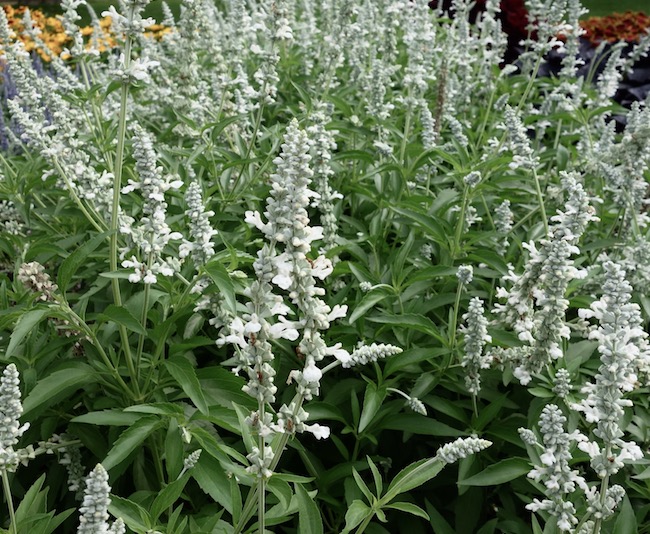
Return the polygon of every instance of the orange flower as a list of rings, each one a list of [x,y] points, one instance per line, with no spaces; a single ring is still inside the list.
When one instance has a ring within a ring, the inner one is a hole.
[[[35,51],[44,61],[49,62],[52,55],[59,56],[71,40],[65,33],[62,22],[59,17],[48,17],[38,10],[30,10],[31,18],[34,24],[41,32],[40,37],[47,47],[46,51],[40,49],[33,40],[23,35],[24,26],[22,19],[26,10],[25,6],[15,7],[5,4],[4,8],[10,28],[14,31],[18,39],[23,42],[28,52]],[[104,17],[98,22],[103,34],[97,36],[100,53],[108,51],[117,46],[116,36],[111,31],[111,17]],[[145,35],[150,38],[159,39],[166,33],[172,30],[160,24],[154,24],[146,30]],[[81,35],[89,40],[95,31],[92,26],[80,28]]]
[[[636,12],[628,11],[624,13],[615,13],[611,15],[603,17],[592,17],[580,23],[582,27],[586,31],[585,36],[593,45],[598,45],[601,41],[606,41],[611,43],[619,41],[636,42],[647,32],[650,27],[650,17],[642,12]]]

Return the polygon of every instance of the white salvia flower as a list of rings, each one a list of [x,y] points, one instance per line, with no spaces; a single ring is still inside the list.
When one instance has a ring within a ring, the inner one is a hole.
[[[79,526],[76,533],[81,534],[102,534],[110,532],[108,522],[109,517],[108,510],[111,501],[109,495],[111,489],[108,483],[109,478],[107,472],[100,463],[97,465],[86,479],[83,502],[79,510],[80,513]]]
[[[483,301],[477,297],[473,297],[470,301],[467,313],[461,317],[467,324],[461,326],[459,330],[464,336],[465,349],[462,361],[462,365],[465,369],[465,384],[471,394],[476,395],[480,392],[480,370],[489,368],[492,361],[492,354],[484,354],[484,345],[492,341],[491,337],[487,332],[487,328],[488,322],[484,315]]]
[[[420,107],[420,118],[422,129],[421,135],[424,148],[427,150],[433,149],[436,145],[437,137],[435,120],[430,110],[426,101],[422,99]]]
[[[41,293],[38,300],[47,301],[53,301],[55,298],[55,294],[58,289],[57,285],[52,282],[49,275],[45,271],[44,266],[37,262],[22,263],[18,272],[18,280],[26,286],[30,290],[37,293]]]
[[[564,399],[568,396],[572,389],[569,370],[562,368],[556,371],[555,378],[555,383],[552,389],[555,394],[559,397]]]
[[[600,324],[588,337],[598,340],[602,363],[594,381],[583,388],[582,392],[587,394],[586,398],[571,407],[583,412],[588,422],[597,423],[597,429],[593,432],[605,445],[601,448],[595,443],[585,444],[582,448],[590,455],[592,467],[601,478],[614,474],[620,470],[626,460],[634,461],[644,457],[641,449],[633,442],[624,442],[620,423],[624,415],[624,408],[632,406],[632,401],[622,397],[636,387],[638,367],[647,367],[650,359],[650,350],[647,339],[648,335],[642,328],[643,322],[638,304],[632,303],[632,288],[625,278],[625,272],[615,263],[607,262],[603,265],[606,274],[602,298],[591,305],[590,309],[578,311],[582,318],[596,318]]]
[[[529,170],[535,169],[539,163],[539,158],[535,156],[525,128],[518,111],[514,108],[507,106],[504,113],[505,128],[508,134],[508,146],[513,154],[513,159],[509,166],[512,169],[521,168]]]
[[[199,459],[203,449],[198,449],[192,452],[188,457],[184,459],[184,470],[190,470],[195,467]]]
[[[182,234],[172,231],[166,221],[167,215],[167,204],[165,200],[165,192],[177,189],[182,185],[182,181],[175,176],[163,175],[163,169],[157,163],[157,155],[154,149],[151,135],[136,124],[133,140],[133,153],[136,164],[136,169],[139,181],[129,180],[129,185],[122,188],[122,195],[136,190],[140,190],[143,200],[141,224],[123,228],[123,232],[128,232],[133,243],[147,260],[142,261],[135,257],[121,262],[124,268],[134,268],[134,273],[128,278],[133,284],[142,281],[146,284],[156,283],[157,275],[172,276],[180,267],[179,259],[163,256],[164,250],[171,241],[182,239]],[[122,251],[122,258],[126,252]]]
[[[467,137],[463,131],[463,125],[454,117],[450,115],[446,115],[445,119],[449,126],[451,134],[454,139],[461,147],[465,148],[469,145],[469,141]]]
[[[407,400],[409,408],[418,414],[426,416],[427,415],[427,411],[426,407],[423,402],[419,399],[415,397],[409,397],[408,402]]]
[[[525,428],[518,428],[518,432],[523,442],[528,445],[535,446],[539,445],[537,438],[535,434],[532,430]]]
[[[504,238],[499,245],[498,250],[499,254],[504,254],[508,247],[509,243],[508,238],[513,226],[513,214],[510,207],[511,205],[510,201],[506,199],[495,209],[494,216],[494,222],[496,231]]]
[[[19,455],[14,449],[20,438],[29,427],[29,422],[21,425],[19,420],[23,412],[21,399],[19,374],[15,365],[11,363],[5,368],[0,379],[0,468],[9,471],[15,471],[20,461]]]
[[[118,518],[111,526],[108,530],[108,534],[126,534],[126,526],[124,522],[121,518]]]
[[[612,45],[608,59],[603,70],[598,77],[596,85],[598,93],[598,99],[595,106],[605,106],[609,105],[617,90],[623,74],[622,70],[626,60],[622,58],[623,49],[627,46],[625,42],[619,42]]]
[[[495,306],[495,313],[500,314],[505,322],[511,325],[521,341],[527,342],[527,346],[506,350],[504,356],[515,363],[514,375],[525,385],[530,381],[532,374],[540,372],[546,364],[563,356],[559,341],[570,338],[570,331],[565,322],[565,314],[568,304],[565,294],[570,280],[584,278],[586,272],[575,268],[571,257],[579,252],[577,245],[589,222],[598,220],[583,187],[573,174],[563,173],[562,185],[568,196],[563,211],[552,217],[548,237],[541,240],[539,250],[534,242],[522,244],[530,253],[523,275],[515,275],[512,271],[503,279],[513,281],[513,286],[509,291],[503,288],[497,288],[497,297],[507,299],[505,304]]]
[[[592,515],[595,519],[605,520],[613,515],[618,505],[624,497],[626,492],[620,485],[614,485],[607,489],[606,496],[603,502],[601,498],[600,493],[595,486],[586,492],[587,505],[587,512]]]
[[[478,171],[473,171],[466,175],[463,179],[464,184],[471,189],[477,186],[481,179],[481,173]]]
[[[551,404],[545,406],[540,417],[539,428],[542,438],[542,445],[544,452],[540,455],[541,465],[536,467],[528,473],[528,477],[544,485],[546,498],[541,501],[535,499],[526,508],[534,512],[545,511],[558,519],[558,527],[563,531],[571,531],[578,522],[574,505],[566,498],[578,488],[588,492],[588,487],[583,477],[579,476],[578,471],[570,469],[569,463],[572,458],[570,451],[573,442],[583,442],[587,438],[577,431],[570,433],[565,432],[564,427],[566,419],[556,405]],[[524,433],[520,429],[520,434],[526,443],[533,444],[531,433]]]
[[[358,348],[349,355],[349,360],[342,360],[342,367],[347,368],[358,365],[363,365],[401,353],[403,350],[399,347],[387,344],[379,344],[373,343],[370,345],[365,345]]]
[[[269,479],[272,475],[272,471],[270,470],[270,466],[273,459],[273,451],[270,446],[266,446],[265,445],[263,455],[258,447],[253,447],[252,452],[246,456],[250,463],[250,466],[246,468],[246,471],[258,478]]]
[[[469,265],[462,265],[458,267],[456,275],[461,285],[467,285],[472,282],[473,278],[473,267]]]
[[[0,203],[0,228],[4,233],[17,236],[23,235],[25,230],[25,224],[23,219],[15,205],[12,201],[2,200]]]
[[[393,154],[393,147],[387,143],[380,140],[373,141],[373,145],[376,149],[380,156],[389,157]]]
[[[360,281],[359,287],[362,292],[366,293],[372,290],[374,285],[370,282],[366,281],[362,281],[361,283]]]
[[[323,253],[336,246],[338,237],[338,220],[336,215],[334,201],[344,198],[331,187],[330,181],[334,173],[331,164],[332,152],[338,148],[334,138],[338,131],[325,129],[330,119],[327,105],[319,104],[311,117],[312,125],[306,129],[310,136],[314,188],[317,195],[311,204],[319,208],[323,232]]]
[[[466,458],[472,454],[482,451],[492,445],[492,442],[475,437],[471,437],[467,438],[460,438],[439,448],[435,456],[447,464],[454,463],[460,459]]]
[[[211,225],[209,219],[214,215],[214,211],[206,211],[203,201],[200,185],[196,182],[192,182],[188,187],[185,196],[185,201],[187,205],[187,209],[185,213],[189,220],[189,231],[193,241],[185,241],[179,248],[179,256],[183,258],[191,254],[193,260],[196,268],[206,264],[214,254],[214,245],[211,238],[218,233]]]

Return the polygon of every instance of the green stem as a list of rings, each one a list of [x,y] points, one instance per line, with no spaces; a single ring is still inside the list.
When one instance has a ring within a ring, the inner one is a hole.
[[[129,88],[129,80],[122,82],[120,98],[120,110],[118,119],[117,142],[114,173],[112,209],[111,213],[110,266],[111,271],[115,272],[118,268],[118,248],[117,237],[119,206],[124,163],[124,159]],[[133,387],[137,397],[140,397],[140,389],[129,342],[127,329],[124,325],[119,325],[121,344],[125,354],[127,367],[133,383]],[[131,61],[132,38],[127,32],[124,49],[124,70],[128,71]],[[111,282],[113,299],[115,306],[122,306],[122,302],[119,279],[113,278]],[[136,7],[132,5],[127,16],[128,20],[132,20],[134,16]]]
[[[465,216],[468,202],[469,198],[468,192],[468,188],[469,187],[465,186],[463,192],[463,196],[461,204],[461,209],[458,222],[456,228],[452,253],[453,259],[457,258],[460,251],[460,243],[463,231],[465,224]]]
[[[547,236],[549,235],[549,231],[548,220],[547,216],[539,179],[535,168],[532,169],[536,191],[538,201],[544,228],[545,234]]]
[[[400,149],[400,155],[399,160],[406,169],[405,153],[408,142],[408,138],[410,133],[411,120],[412,110],[412,106],[409,104],[406,114],[403,134],[402,141]],[[411,91],[409,87],[407,97],[407,101],[411,102],[410,101]]]
[[[233,184],[231,191],[231,197],[227,200],[232,201],[236,192],[238,184],[244,172],[245,165],[246,165],[245,161],[249,158],[256,140],[257,136],[261,123],[265,106],[265,101],[263,98],[258,110],[258,114],[256,120],[250,142],[247,147],[244,159],[244,165],[240,171],[236,179]],[[266,93],[266,87],[263,92]]]
[[[10,520],[10,534],[18,534],[16,522],[15,513],[8,476],[7,470],[4,467],[1,472],[3,483],[3,487],[6,500],[9,512]]]
[[[460,306],[460,301],[463,289],[463,283],[459,281],[456,294],[455,302],[448,334],[449,339],[450,357],[446,366],[448,368],[453,358],[453,352],[456,346],[457,328],[458,315]]]
[[[240,534],[254,513],[255,508],[258,501],[258,493],[259,489],[258,485],[253,485],[248,495],[245,502],[238,522],[233,531],[233,534]],[[273,455],[269,468],[271,471],[275,471],[291,435],[287,433],[276,435],[271,444]],[[293,402],[295,407],[293,414],[296,415],[302,406],[304,399],[301,394],[296,394],[289,405]]]
[[[102,232],[106,231],[106,225],[98,216],[99,222],[83,203],[74,190],[72,182],[56,158],[53,158],[52,164],[63,179],[72,198],[84,215],[97,231]]]
[[[370,523],[370,522],[373,518],[375,514],[374,510],[371,514],[367,515],[361,524],[356,531],[356,534],[362,534]]]
[[[128,397],[133,397],[133,393],[121,376],[106,353],[103,347],[97,338],[95,333],[77,313],[72,310],[67,302],[62,299],[58,303],[65,309],[65,311],[73,320],[75,324],[86,336],[90,340],[91,344],[95,347],[106,366],[111,372]]]

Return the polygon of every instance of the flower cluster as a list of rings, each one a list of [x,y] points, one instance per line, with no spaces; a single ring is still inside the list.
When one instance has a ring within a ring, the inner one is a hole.
[[[122,225],[121,232],[127,234],[135,247],[144,259],[140,260],[135,255],[121,262],[124,268],[133,268],[134,272],[129,277],[129,281],[136,283],[142,281],[146,284],[155,284],[158,275],[171,276],[180,268],[178,260],[163,255],[166,247],[173,240],[178,240],[183,237],[180,233],[172,231],[166,221],[167,204],[165,200],[165,193],[170,190],[179,189],[183,182],[178,177],[163,174],[163,169],[157,163],[157,157],[150,134],[138,126],[133,137],[134,154],[139,181],[129,179],[129,184],[121,189],[123,195],[139,189],[143,198],[142,216],[139,225]],[[126,255],[127,249],[121,255]]]
[[[9,364],[3,371],[0,381],[0,419],[2,423],[0,427],[0,469],[8,471],[15,471],[21,460],[21,456],[14,448],[20,438],[29,427],[29,422],[21,425],[19,420],[23,412],[21,399],[19,374],[14,364]]]
[[[563,188],[568,196],[563,209],[550,219],[552,224],[547,238],[541,240],[539,250],[533,241],[522,245],[531,253],[523,274],[517,275],[511,271],[504,279],[512,282],[513,286],[509,291],[502,287],[497,290],[497,296],[506,300],[506,304],[496,304],[495,311],[505,322],[511,325],[521,341],[526,342],[527,346],[507,349],[506,357],[512,359],[515,364],[514,374],[523,385],[531,381],[531,374],[540,372],[546,364],[561,357],[560,341],[569,337],[570,331],[565,322],[565,313],[569,304],[565,294],[570,280],[584,278],[586,271],[577,269],[573,264],[571,257],[579,252],[577,245],[589,222],[598,220],[583,187],[574,174],[563,173]]]
[[[109,517],[108,510],[111,501],[109,495],[111,489],[108,483],[108,473],[100,463],[91,472],[86,479],[85,484],[84,496],[82,505],[79,509],[80,514],[79,523],[77,534],[125,534],[126,528],[123,520],[119,518],[109,526],[108,521]]]
[[[480,390],[480,370],[489,368],[492,361],[491,353],[484,354],[485,343],[489,343],[493,340],[487,331],[488,322],[484,314],[483,301],[477,297],[473,297],[470,301],[467,313],[462,316],[466,324],[461,326],[459,330],[464,336],[465,350],[462,361],[462,365],[465,369],[465,383],[470,393],[476,395]]]
[[[447,464],[454,463],[459,460],[481,451],[492,445],[492,442],[475,437],[471,437],[467,438],[459,438],[453,442],[444,445],[439,448],[435,456]]]
[[[592,330],[589,337],[598,341],[602,364],[599,368],[594,381],[582,388],[582,392],[587,394],[586,398],[571,407],[584,413],[588,422],[598,424],[593,434],[603,442],[603,448],[596,442],[583,443],[580,447],[591,456],[591,466],[602,479],[619,471],[625,461],[640,459],[643,455],[641,449],[633,442],[622,441],[623,431],[620,425],[626,407],[632,406],[632,402],[622,397],[637,386],[639,369],[648,369],[650,364],[650,347],[647,340],[648,335],[642,328],[643,322],[638,304],[632,303],[632,288],[626,280],[624,271],[614,262],[606,262],[603,266],[606,276],[603,286],[603,296],[588,309],[579,310],[580,316],[585,319],[596,318],[599,326]]]
[[[587,438],[578,431],[568,433],[563,429],[567,419],[556,405],[551,404],[544,407],[539,422],[539,428],[542,438],[541,445],[537,440],[533,432],[527,429],[520,429],[521,438],[529,445],[534,445],[543,452],[539,456],[540,464],[528,473],[528,477],[544,484],[546,499],[542,500],[535,499],[525,507],[534,512],[545,511],[557,518],[557,525],[562,532],[571,531],[578,521],[574,504],[569,500],[569,496],[579,488],[588,493],[589,489],[583,477],[579,475],[578,471],[571,469],[569,462],[573,459],[570,451],[572,444],[576,442],[583,443]]]

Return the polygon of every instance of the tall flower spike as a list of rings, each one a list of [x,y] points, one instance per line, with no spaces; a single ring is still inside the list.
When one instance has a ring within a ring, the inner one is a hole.
[[[539,250],[533,241],[523,245],[531,253],[523,274],[517,275],[511,271],[505,279],[513,282],[513,287],[509,290],[497,288],[497,297],[507,299],[505,304],[495,306],[495,312],[501,315],[505,322],[510,323],[518,337],[529,345],[506,350],[503,355],[515,364],[514,374],[524,386],[529,383],[533,374],[541,371],[546,364],[563,356],[559,341],[570,336],[570,331],[565,322],[565,313],[569,303],[565,296],[569,281],[584,277],[586,272],[575,267],[571,257],[579,252],[577,244],[590,221],[597,221],[594,208],[590,205],[588,196],[574,174],[563,173],[562,185],[568,196],[563,210],[551,218],[549,237],[541,240]]]
[[[465,384],[471,394],[476,395],[480,392],[480,370],[489,368],[493,359],[490,354],[484,354],[484,347],[486,343],[490,343],[493,340],[487,331],[488,322],[484,315],[483,301],[477,297],[473,297],[469,303],[468,312],[461,317],[467,324],[460,327],[460,332],[464,335],[465,349],[462,364],[466,371]]]
[[[459,438],[453,442],[442,446],[438,450],[436,456],[445,463],[448,464],[454,463],[459,460],[481,451],[492,445],[492,442],[475,437],[471,437],[467,438]]]
[[[582,318],[596,318],[600,325],[590,333],[589,338],[598,340],[602,363],[594,381],[583,388],[582,392],[587,394],[586,398],[571,407],[576,410],[583,412],[587,421],[598,424],[593,434],[603,442],[603,448],[596,442],[582,444],[581,449],[590,454],[592,467],[601,478],[616,474],[626,461],[643,458],[642,450],[633,442],[627,442],[622,439],[624,435],[620,422],[624,415],[624,408],[632,406],[632,400],[622,398],[625,393],[633,390],[637,382],[638,368],[647,368],[650,357],[650,349],[648,345],[648,335],[642,328],[643,323],[638,305],[631,302],[632,288],[625,278],[625,272],[614,262],[605,262],[606,278],[601,299],[593,303],[589,310],[578,310]]]
[[[21,399],[19,374],[14,364],[9,364],[4,370],[0,382],[0,468],[9,471],[15,471],[20,461],[20,457],[14,449],[14,445],[18,443],[19,439],[29,427],[29,423],[20,425],[19,419],[23,413],[23,409]]]
[[[77,534],[99,534],[108,532],[109,526],[107,522],[109,518],[108,509],[110,502],[109,494],[111,489],[108,483],[108,473],[101,464],[97,464],[86,479],[86,485],[83,502],[80,508],[80,521]]]
[[[535,465],[533,470],[528,473],[528,477],[544,485],[546,498],[541,501],[535,499],[526,508],[534,512],[545,511],[558,519],[558,527],[562,532],[571,531],[578,522],[574,505],[569,499],[569,495],[578,487],[584,491],[590,490],[584,480],[577,471],[570,468],[569,463],[572,458],[570,450],[572,443],[586,441],[586,437],[577,431],[570,433],[565,432],[564,427],[566,420],[557,406],[552,404],[544,407],[539,422],[539,427],[543,442],[542,447],[544,451],[540,456],[540,466]],[[520,428],[520,433],[527,444],[533,444],[532,432]]]

